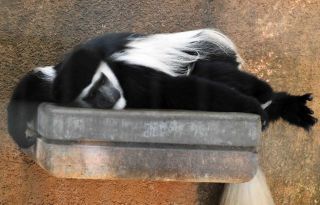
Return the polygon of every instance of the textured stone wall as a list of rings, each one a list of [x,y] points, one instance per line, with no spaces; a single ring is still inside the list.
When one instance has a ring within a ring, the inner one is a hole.
[[[7,135],[5,108],[9,96],[15,84],[25,72],[36,66],[49,65],[56,63],[64,53],[80,42],[94,36],[105,32],[126,31],[145,32],[150,33],[179,31],[207,27],[217,27],[231,37],[237,45],[246,62],[246,70],[256,74],[271,83],[275,90],[287,90],[294,94],[313,92],[316,100],[310,104],[316,113],[320,113],[320,62],[319,58],[320,50],[320,2],[316,0],[288,0],[284,1],[274,0],[245,0],[241,1],[221,0],[116,0],[102,1],[98,0],[86,1],[67,0],[63,1],[37,0],[0,0],[0,143],[0,204],[21,204],[25,203],[42,204],[66,204],[70,203],[81,204],[193,204],[214,204],[212,196],[219,192],[219,187],[203,184],[154,182],[128,181],[102,181],[57,179],[50,176],[20,152]],[[320,204],[320,129],[318,124],[310,134],[281,122],[272,125],[264,135],[261,147],[261,161],[277,204],[300,205]]]

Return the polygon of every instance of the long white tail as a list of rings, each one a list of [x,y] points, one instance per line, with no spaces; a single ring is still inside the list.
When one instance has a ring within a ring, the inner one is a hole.
[[[239,184],[227,184],[225,187],[224,191],[220,205],[274,205],[274,202],[266,181],[265,177],[262,171],[258,168],[258,170],[256,174],[252,180],[248,182]]]

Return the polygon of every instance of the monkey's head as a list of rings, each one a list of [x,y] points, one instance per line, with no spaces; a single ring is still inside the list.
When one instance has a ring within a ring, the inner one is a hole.
[[[122,109],[126,106],[126,102],[123,96],[123,92],[117,78],[112,70],[103,59],[102,55],[97,52],[87,49],[81,48],[76,50],[61,63],[56,66],[57,72],[57,76],[54,81],[53,92],[56,100],[58,104],[66,106],[71,106],[106,109]]]

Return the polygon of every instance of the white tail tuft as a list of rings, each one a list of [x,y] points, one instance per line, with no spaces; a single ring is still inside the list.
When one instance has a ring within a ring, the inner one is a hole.
[[[144,66],[163,72],[172,76],[187,75],[193,63],[200,59],[205,59],[211,56],[217,56],[234,57],[236,62],[241,59],[236,50],[234,43],[226,36],[217,30],[211,29],[202,29],[197,30],[175,33],[156,34],[139,37],[133,37],[129,38],[129,42],[123,51],[113,54],[112,57],[115,61],[121,61],[130,64]]]
[[[274,202],[266,181],[265,177],[263,173],[259,168],[256,174],[252,180],[248,182],[239,184],[227,184],[225,187],[224,191],[220,205],[274,205]]]
[[[33,69],[34,74],[35,73],[40,72],[45,76],[42,76],[42,77],[44,80],[53,81],[55,78],[57,74],[55,68],[54,70],[54,66],[47,66],[43,67],[38,67]]]

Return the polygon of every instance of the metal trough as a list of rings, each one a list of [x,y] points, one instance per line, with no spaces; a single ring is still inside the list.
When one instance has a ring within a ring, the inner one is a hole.
[[[175,181],[236,183],[248,181],[254,176],[258,165],[256,149],[261,133],[260,119],[257,115],[234,113],[193,112],[185,111],[162,111],[130,110],[118,111],[60,107],[50,104],[40,104],[38,111],[38,115],[35,123],[37,142],[34,146],[25,151],[31,155],[40,166],[56,177],[69,178],[98,179],[129,179]]]

